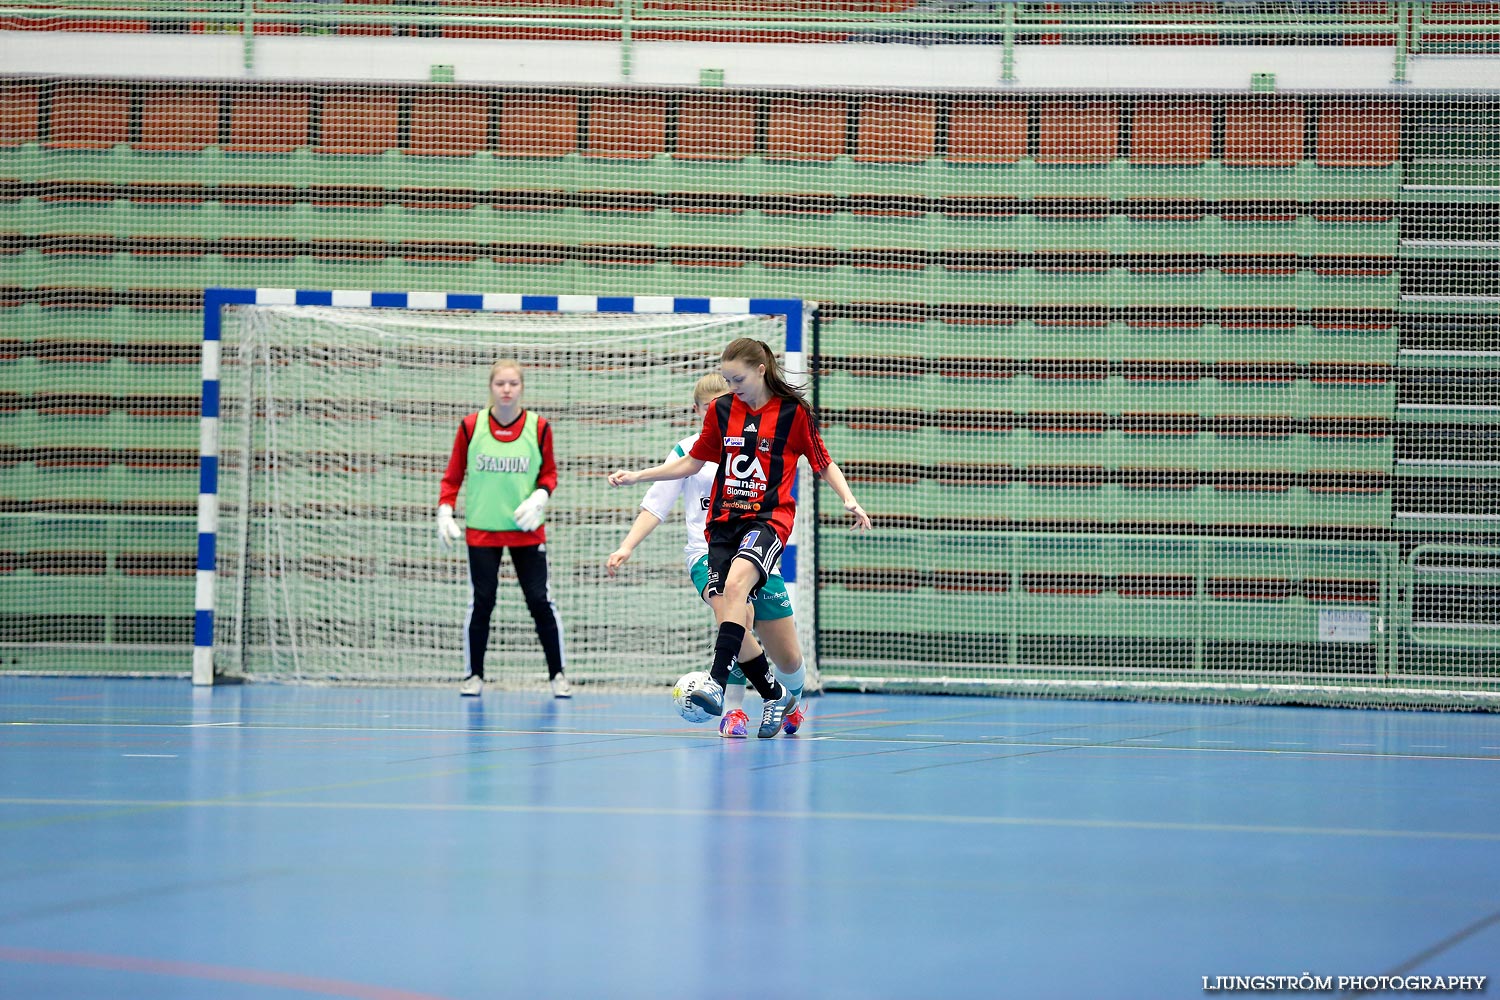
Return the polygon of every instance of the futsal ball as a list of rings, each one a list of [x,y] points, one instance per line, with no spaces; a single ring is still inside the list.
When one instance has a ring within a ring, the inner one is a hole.
[[[710,714],[690,700],[690,694],[709,683],[710,675],[705,671],[695,671],[683,675],[675,684],[672,691],[673,700],[680,715],[686,720],[693,723],[700,723],[708,721]]]

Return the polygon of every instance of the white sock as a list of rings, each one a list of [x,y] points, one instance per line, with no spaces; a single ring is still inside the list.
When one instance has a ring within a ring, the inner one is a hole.
[[[774,670],[776,678],[794,695],[801,699],[806,678],[805,667],[799,662],[795,671],[791,672],[785,672],[777,665]]]
[[[726,712],[742,708],[745,700],[746,684],[742,679],[731,676],[725,687],[724,708]]]

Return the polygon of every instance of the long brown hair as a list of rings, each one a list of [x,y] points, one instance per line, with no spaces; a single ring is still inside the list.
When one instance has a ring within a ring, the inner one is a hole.
[[[752,366],[765,365],[764,381],[771,394],[793,402],[805,410],[810,420],[814,417],[811,405],[803,394],[807,387],[787,383],[773,351],[768,344],[760,340],[746,337],[733,340],[721,353],[721,362],[733,360]]]

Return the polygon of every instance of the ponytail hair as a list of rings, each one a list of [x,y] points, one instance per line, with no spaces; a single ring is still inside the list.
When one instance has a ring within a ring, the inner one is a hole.
[[[734,340],[722,352],[720,361],[736,360],[751,366],[765,365],[764,383],[771,394],[794,403],[804,409],[810,421],[814,416],[812,408],[804,394],[806,386],[791,384],[787,382],[772,350],[764,341],[746,337]]]

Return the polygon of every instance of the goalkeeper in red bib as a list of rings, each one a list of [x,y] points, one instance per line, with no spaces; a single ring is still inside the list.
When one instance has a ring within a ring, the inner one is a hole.
[[[495,606],[502,555],[507,549],[545,657],[552,693],[557,698],[571,698],[571,686],[564,672],[565,663],[561,624],[549,591],[544,509],[558,482],[550,425],[546,419],[521,407],[524,379],[520,363],[505,358],[491,365],[489,383],[490,406],[465,417],[459,427],[440,490],[437,523],[439,538],[445,548],[465,539],[470,570],[471,596],[464,632],[465,676],[459,688],[462,696],[482,694],[491,616]],[[461,530],[453,516],[460,488],[466,483],[466,528]]]
[[[806,456],[815,473],[831,486],[854,519],[853,528],[868,529],[872,525],[819,436],[809,406],[797,388],[787,383],[768,344],[742,337],[730,343],[721,354],[720,369],[732,393],[718,398],[706,413],[701,432],[687,454],[638,472],[617,470],[608,477],[611,487],[693,476],[708,461],[718,462],[707,519],[708,577],[703,593],[713,607],[718,628],[709,683],[691,695],[693,702],[715,716],[723,714],[724,688],[753,617],[750,595],[764,585],[791,534],[795,516],[793,489],[798,457]],[[780,731],[786,716],[797,708],[797,697],[767,669],[744,670],[764,702],[758,737],[772,738]]]

